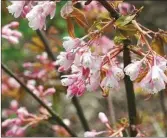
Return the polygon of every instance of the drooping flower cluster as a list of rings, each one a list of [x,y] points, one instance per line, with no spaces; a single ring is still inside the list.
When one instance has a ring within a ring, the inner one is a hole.
[[[37,125],[40,121],[45,120],[48,118],[48,115],[42,114],[38,115],[38,116],[34,114],[29,113],[25,107],[22,107],[18,108],[18,107],[13,111],[16,111],[12,113],[15,113],[17,117],[15,118],[9,118],[2,122],[2,130],[4,129],[6,130],[4,134],[2,134],[3,136],[10,137],[23,137],[25,136],[25,132],[28,127],[33,125]]]
[[[60,66],[58,70],[61,72],[64,71],[71,69],[72,74],[70,75],[66,75],[62,76],[62,80],[61,81],[63,86],[68,86],[67,93],[67,97],[77,96],[81,96],[86,90],[91,91],[95,91],[100,87],[105,91],[109,91],[112,89],[117,89],[118,87],[118,81],[120,81],[124,76],[123,70],[117,65],[114,59],[114,56],[112,60],[108,55],[111,56],[110,55],[117,52],[119,53],[122,47],[116,47],[112,41],[110,40],[105,36],[100,37],[94,41],[92,42],[88,41],[88,42],[83,41],[88,37],[86,36],[82,38],[77,38],[65,37],[65,41],[63,42],[63,46],[66,51],[67,52],[61,52],[59,56],[57,58],[56,64]],[[106,74],[104,78],[101,77],[101,71],[104,70],[105,74]],[[106,43],[111,44],[111,45],[110,49],[109,47]],[[106,60],[110,59],[106,62],[108,63],[106,64],[105,65]],[[98,50],[102,49],[102,51],[101,52]]]
[[[104,36],[98,38],[94,40],[90,40],[86,42],[84,39],[87,39],[88,36],[84,36],[83,38],[75,38],[65,37],[65,41],[63,42],[63,46],[66,52],[61,52],[57,59],[56,64],[60,66],[59,69],[60,72],[70,70],[71,68],[72,75],[66,75],[62,76],[62,80],[61,81],[63,86],[68,86],[67,93],[67,97],[77,96],[81,96],[86,91],[96,91],[100,87],[103,92],[103,96],[107,96],[110,90],[119,90],[119,81],[124,78],[124,73],[129,76],[132,81],[134,81],[140,77],[141,80],[139,84],[143,89],[150,93],[156,93],[161,90],[165,89],[167,81],[167,77],[165,74],[167,60],[154,52],[149,53],[145,55],[143,59],[139,61],[135,61],[129,65],[123,70],[118,63],[116,57],[122,50],[122,46],[117,46],[110,40]],[[144,74],[142,71],[149,72],[141,78],[140,76]]]
[[[155,54],[151,55],[149,53],[150,56],[149,56],[152,59],[148,60],[147,57],[143,58],[142,60],[138,61],[135,62],[130,64],[124,69],[126,74],[130,76],[130,78],[132,81],[136,80],[139,76],[140,74],[144,73],[143,65],[144,63],[147,68],[146,69],[146,74],[141,80],[138,84],[142,89],[148,92],[153,94],[158,92],[164,89],[166,89],[165,88],[167,81],[167,77],[165,73],[165,72],[167,68],[167,60],[164,58],[160,56]]]
[[[11,30],[14,29],[18,28],[19,24],[18,22],[12,22],[2,27],[2,38],[3,38],[7,39],[10,43],[15,44],[19,43],[19,39],[22,37],[22,33],[16,30]]]
[[[12,5],[8,6],[9,13],[13,14],[15,18],[18,18],[20,16],[26,17],[27,18],[29,22],[29,26],[34,30],[40,29],[40,30],[44,28],[45,30],[46,28],[46,21],[45,21],[47,16],[50,16],[51,20],[54,17],[56,8],[56,2],[50,1],[12,1]]]

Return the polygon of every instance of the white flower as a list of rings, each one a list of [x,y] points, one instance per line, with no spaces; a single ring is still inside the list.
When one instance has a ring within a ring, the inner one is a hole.
[[[44,28],[45,29],[46,29],[46,25],[45,21],[47,16],[50,15],[51,17],[52,18],[53,18],[55,13],[56,5],[54,2],[46,1],[44,2],[38,2],[38,4],[34,6],[30,12],[26,15],[26,19],[27,18],[29,22],[29,26],[34,30],[40,29],[40,30]]]
[[[8,6],[7,8],[9,12],[9,13],[13,14],[15,18],[18,18],[21,14],[23,10],[25,3],[25,1],[12,1],[12,5]]]
[[[34,6],[32,10],[26,15],[26,19],[27,18],[29,22],[29,26],[34,30],[40,29],[40,31],[43,27],[46,28],[45,20],[46,16],[43,14],[42,14],[44,10],[43,11],[43,6],[41,5],[37,5],[35,6]]]
[[[149,91],[147,92],[154,94],[152,93],[156,93],[164,89],[165,89],[166,84],[164,83],[167,83],[167,77],[164,73],[162,69],[161,69],[156,65],[154,65],[144,78],[142,80],[139,84],[143,89],[144,90]]]
[[[56,65],[60,65],[59,70],[59,71],[63,71],[68,70],[71,66],[74,60],[75,56],[75,54],[71,52],[60,52],[60,54],[61,55],[57,56]]]
[[[107,89],[118,89],[119,88],[119,84],[117,79],[112,75],[111,74],[107,74],[105,78],[102,80],[101,84],[100,84],[102,88]]]
[[[68,51],[69,51],[77,47],[78,45],[79,47],[80,41],[81,43],[80,39],[76,38],[77,39],[74,39],[70,37],[64,37],[63,40],[64,38],[63,46],[67,52]]]
[[[92,63],[93,63],[92,58],[93,60],[93,56],[92,56],[90,51],[88,52],[83,53],[83,55],[81,57],[81,61],[84,67],[89,67],[87,68],[91,67]]]
[[[142,61],[137,61],[135,62],[130,64],[124,68],[125,74],[130,76],[130,79],[133,81],[138,77],[139,73],[140,70],[142,65]]]
[[[112,66],[111,69],[114,75],[114,76],[118,81],[124,78],[124,73],[122,69],[116,66]]]

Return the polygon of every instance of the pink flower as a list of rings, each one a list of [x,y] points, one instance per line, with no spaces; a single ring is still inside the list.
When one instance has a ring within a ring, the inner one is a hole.
[[[101,84],[100,84],[103,89],[108,90],[115,89],[116,91],[119,87],[119,83],[117,82],[124,78],[124,75],[123,70],[115,65],[114,65],[110,67],[107,72],[106,75],[102,81]]]
[[[124,78],[124,73],[122,69],[115,65],[111,67],[111,69],[115,78],[119,81],[120,80]]]
[[[142,65],[142,60],[140,61],[135,61],[135,62],[130,64],[124,68],[125,74],[131,77],[129,78],[133,81],[138,77],[140,69],[141,69]]]
[[[84,67],[89,67],[87,68],[91,67],[91,66],[93,63],[92,64],[93,60],[92,62],[93,57],[94,56],[92,56],[90,51],[86,52],[84,52],[81,57],[81,62]]]
[[[22,33],[18,32],[20,31],[12,30],[12,29],[16,28],[20,25],[19,24],[18,22],[11,22],[11,23],[6,25],[2,27],[2,38],[3,38],[7,39],[10,43],[15,44],[19,43],[19,39],[22,37]]]
[[[67,2],[62,8],[60,12],[61,16],[62,17],[66,19],[69,15],[69,14],[73,12],[73,8],[72,1],[67,1]]]
[[[78,38],[72,39],[74,38],[68,37],[64,37],[63,40],[64,38],[63,46],[67,52],[68,52],[77,47],[81,44],[81,40]]]
[[[60,65],[59,69],[57,70],[61,72],[64,71],[68,70],[71,66],[73,62],[75,57],[75,53],[69,52],[60,52],[60,55],[58,56],[57,57],[56,65]]]
[[[61,81],[64,86],[68,86],[67,93],[67,98],[70,98],[74,96],[80,96],[85,92],[86,88],[84,79],[79,75],[78,74],[75,74],[71,75],[65,75],[62,77],[66,77],[61,80]]]
[[[38,2],[38,4],[34,6],[30,12],[26,15],[26,19],[27,18],[29,22],[29,26],[34,30],[40,29],[40,30],[44,28],[45,30],[46,28],[46,26],[45,21],[47,16],[50,15],[52,19],[54,17],[56,5],[55,2],[50,1],[46,1],[44,2]]]
[[[2,122],[2,128],[8,127],[9,126],[15,122],[15,119],[8,119]]]
[[[13,136],[11,137],[21,137],[25,136],[25,128],[24,127],[20,127],[16,125],[15,125],[10,128],[12,129],[10,129],[6,132],[5,136],[9,137]]]
[[[117,89],[119,88],[119,85],[118,81],[112,74],[108,73],[107,73],[106,77],[102,80],[101,84],[100,84],[102,88],[106,90]]]
[[[16,100],[12,100],[10,104],[10,109],[14,110],[15,111],[18,109],[19,105],[17,101]]]
[[[131,14],[135,9],[135,6],[125,2],[123,2],[118,5],[119,12],[123,15]]]
[[[93,46],[95,49],[95,53],[102,54],[100,53],[105,54],[111,49],[115,46],[114,42],[107,37],[105,36],[103,36],[101,37],[96,40],[95,41],[93,45]]]
[[[156,65],[160,67],[159,68],[163,70],[164,72],[167,68],[167,60],[165,58],[158,55],[154,57],[156,58],[154,60],[156,61]]]
[[[102,131],[98,132],[94,131],[87,131],[84,133],[84,137],[94,137],[104,133],[106,133],[106,131]]]
[[[26,108],[24,107],[20,107],[17,111],[18,118],[20,118],[22,120],[30,115]]]
[[[167,83],[167,77],[164,73],[162,69],[161,69],[156,65],[154,65],[147,74],[142,80],[139,84],[144,90],[148,91],[148,92],[153,94],[158,92],[164,89],[165,89],[166,84],[164,83]]]
[[[12,3],[13,4],[7,7],[7,8],[9,12],[9,13],[13,14],[15,18],[18,18],[21,14],[25,5],[26,1],[11,1]]]
[[[92,1],[89,5],[85,5],[85,1],[81,1],[81,3],[83,6],[85,10],[89,12],[90,11],[95,10],[100,13],[101,12],[107,11],[106,10],[101,4],[96,1]]]
[[[13,88],[20,88],[20,84],[13,78],[9,78],[8,80],[8,84]]]

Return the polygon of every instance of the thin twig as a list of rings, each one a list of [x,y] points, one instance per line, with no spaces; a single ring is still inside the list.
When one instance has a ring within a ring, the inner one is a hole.
[[[69,127],[65,125],[61,118],[49,107],[40,99],[32,92],[31,91],[15,74],[13,74],[2,62],[1,66],[4,71],[9,75],[15,79],[26,91],[28,93],[42,106],[50,113],[52,117],[49,119],[54,120],[58,123],[58,124],[65,128],[71,136],[75,137],[77,136],[72,130],[71,131]]]
[[[76,109],[80,120],[85,131],[89,131],[89,129],[90,131],[89,126],[85,117],[81,106],[77,98],[77,97],[74,96],[72,99],[72,101]],[[38,30],[37,29],[37,33],[44,44],[46,51],[50,57],[51,57],[52,61],[56,61],[56,58],[55,58],[53,53],[50,47],[48,40],[47,40],[45,35],[42,31]]]

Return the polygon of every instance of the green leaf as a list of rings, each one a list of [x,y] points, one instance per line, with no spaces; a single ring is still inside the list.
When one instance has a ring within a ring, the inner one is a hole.
[[[116,20],[115,25],[118,27],[124,26],[131,22],[134,18],[136,15],[135,13],[134,15],[122,16]]]
[[[125,40],[127,39],[125,36],[118,31],[117,33],[116,31],[116,36],[114,38],[114,43],[116,44],[120,44]]]

